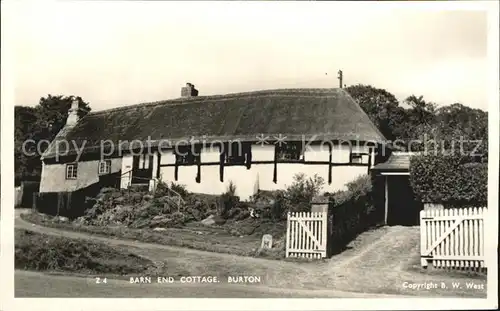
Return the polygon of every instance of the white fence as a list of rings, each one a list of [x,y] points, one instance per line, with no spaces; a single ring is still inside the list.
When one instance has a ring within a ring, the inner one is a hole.
[[[424,210],[420,212],[421,245],[421,265],[425,267],[430,263],[435,267],[443,268],[466,269],[477,269],[486,268],[484,248],[484,218],[487,208],[465,208],[463,209],[434,209]]]
[[[297,257],[317,259],[324,258],[327,256],[327,212],[306,212],[290,213],[289,211],[287,219],[286,250],[286,257]]]

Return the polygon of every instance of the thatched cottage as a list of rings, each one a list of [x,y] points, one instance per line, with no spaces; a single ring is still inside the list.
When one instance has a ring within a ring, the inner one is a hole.
[[[181,97],[177,99],[141,104],[94,112],[78,120],[78,103],[74,104],[69,112],[67,123],[42,157],[43,164],[40,192],[73,191],[106,180],[117,180],[116,186],[126,188],[136,184],[148,184],[152,189],[160,179],[185,185],[189,191],[212,194],[219,194],[225,191],[230,180],[236,185],[237,193],[244,200],[259,190],[271,190],[283,188],[292,183],[294,175],[301,172],[308,176],[320,175],[326,183],[324,190],[331,192],[343,188],[345,184],[360,175],[368,173],[371,167],[383,160],[380,156],[385,139],[353,98],[344,89],[291,89],[271,90],[212,96],[199,96],[194,85],[188,84],[181,91]]]

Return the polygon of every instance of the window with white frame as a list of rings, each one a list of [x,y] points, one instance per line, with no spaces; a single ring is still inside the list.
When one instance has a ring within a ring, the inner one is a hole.
[[[99,175],[108,174],[111,172],[111,160],[102,160],[104,161],[100,161],[99,164],[98,171]]]
[[[76,163],[66,164],[66,179],[76,179],[77,177],[77,165]]]

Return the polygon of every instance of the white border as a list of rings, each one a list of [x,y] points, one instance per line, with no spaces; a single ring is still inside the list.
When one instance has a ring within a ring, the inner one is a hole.
[[[14,55],[12,48],[9,44],[15,36],[15,8],[12,1],[2,1],[2,44],[1,55],[2,59],[1,126],[2,173],[1,220],[0,303],[0,310],[51,310],[58,309],[63,305],[64,309],[121,310],[190,310],[194,309],[215,310],[261,309],[278,310],[305,310],[310,309],[321,310],[344,309],[358,310],[375,309],[379,310],[390,309],[394,310],[405,309],[477,309],[498,307],[497,284],[498,209],[499,129],[499,75],[498,71],[499,57],[499,5],[497,1],[425,2],[373,2],[355,3],[341,2],[337,3],[327,2],[267,2],[233,3],[227,5],[261,6],[263,10],[283,6],[300,10],[310,5],[322,5],[327,9],[340,6],[371,6],[375,9],[387,9],[404,7],[413,10],[417,9],[428,10],[488,10],[489,14],[488,29],[488,58],[490,65],[488,88],[490,92],[489,101],[489,187],[488,200],[490,216],[486,219],[487,237],[489,267],[488,280],[488,299],[419,298],[405,299],[384,298],[380,299],[243,299],[139,299],[38,299],[14,299],[13,274],[13,219],[14,185],[12,176],[14,175],[13,147],[14,75],[11,66]],[[211,7],[215,3],[199,2],[196,7]],[[226,4],[216,4],[222,6]]]

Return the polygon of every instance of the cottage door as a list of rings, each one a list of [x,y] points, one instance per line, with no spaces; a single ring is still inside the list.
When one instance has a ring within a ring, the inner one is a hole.
[[[419,215],[420,211],[423,207],[421,203],[415,199],[415,196],[411,187],[408,176],[389,176],[388,183],[389,190],[388,219],[388,225],[395,225],[414,226],[419,224]]]
[[[152,177],[152,167],[153,157],[144,155],[138,155],[133,157],[132,174],[132,184],[147,184]]]

